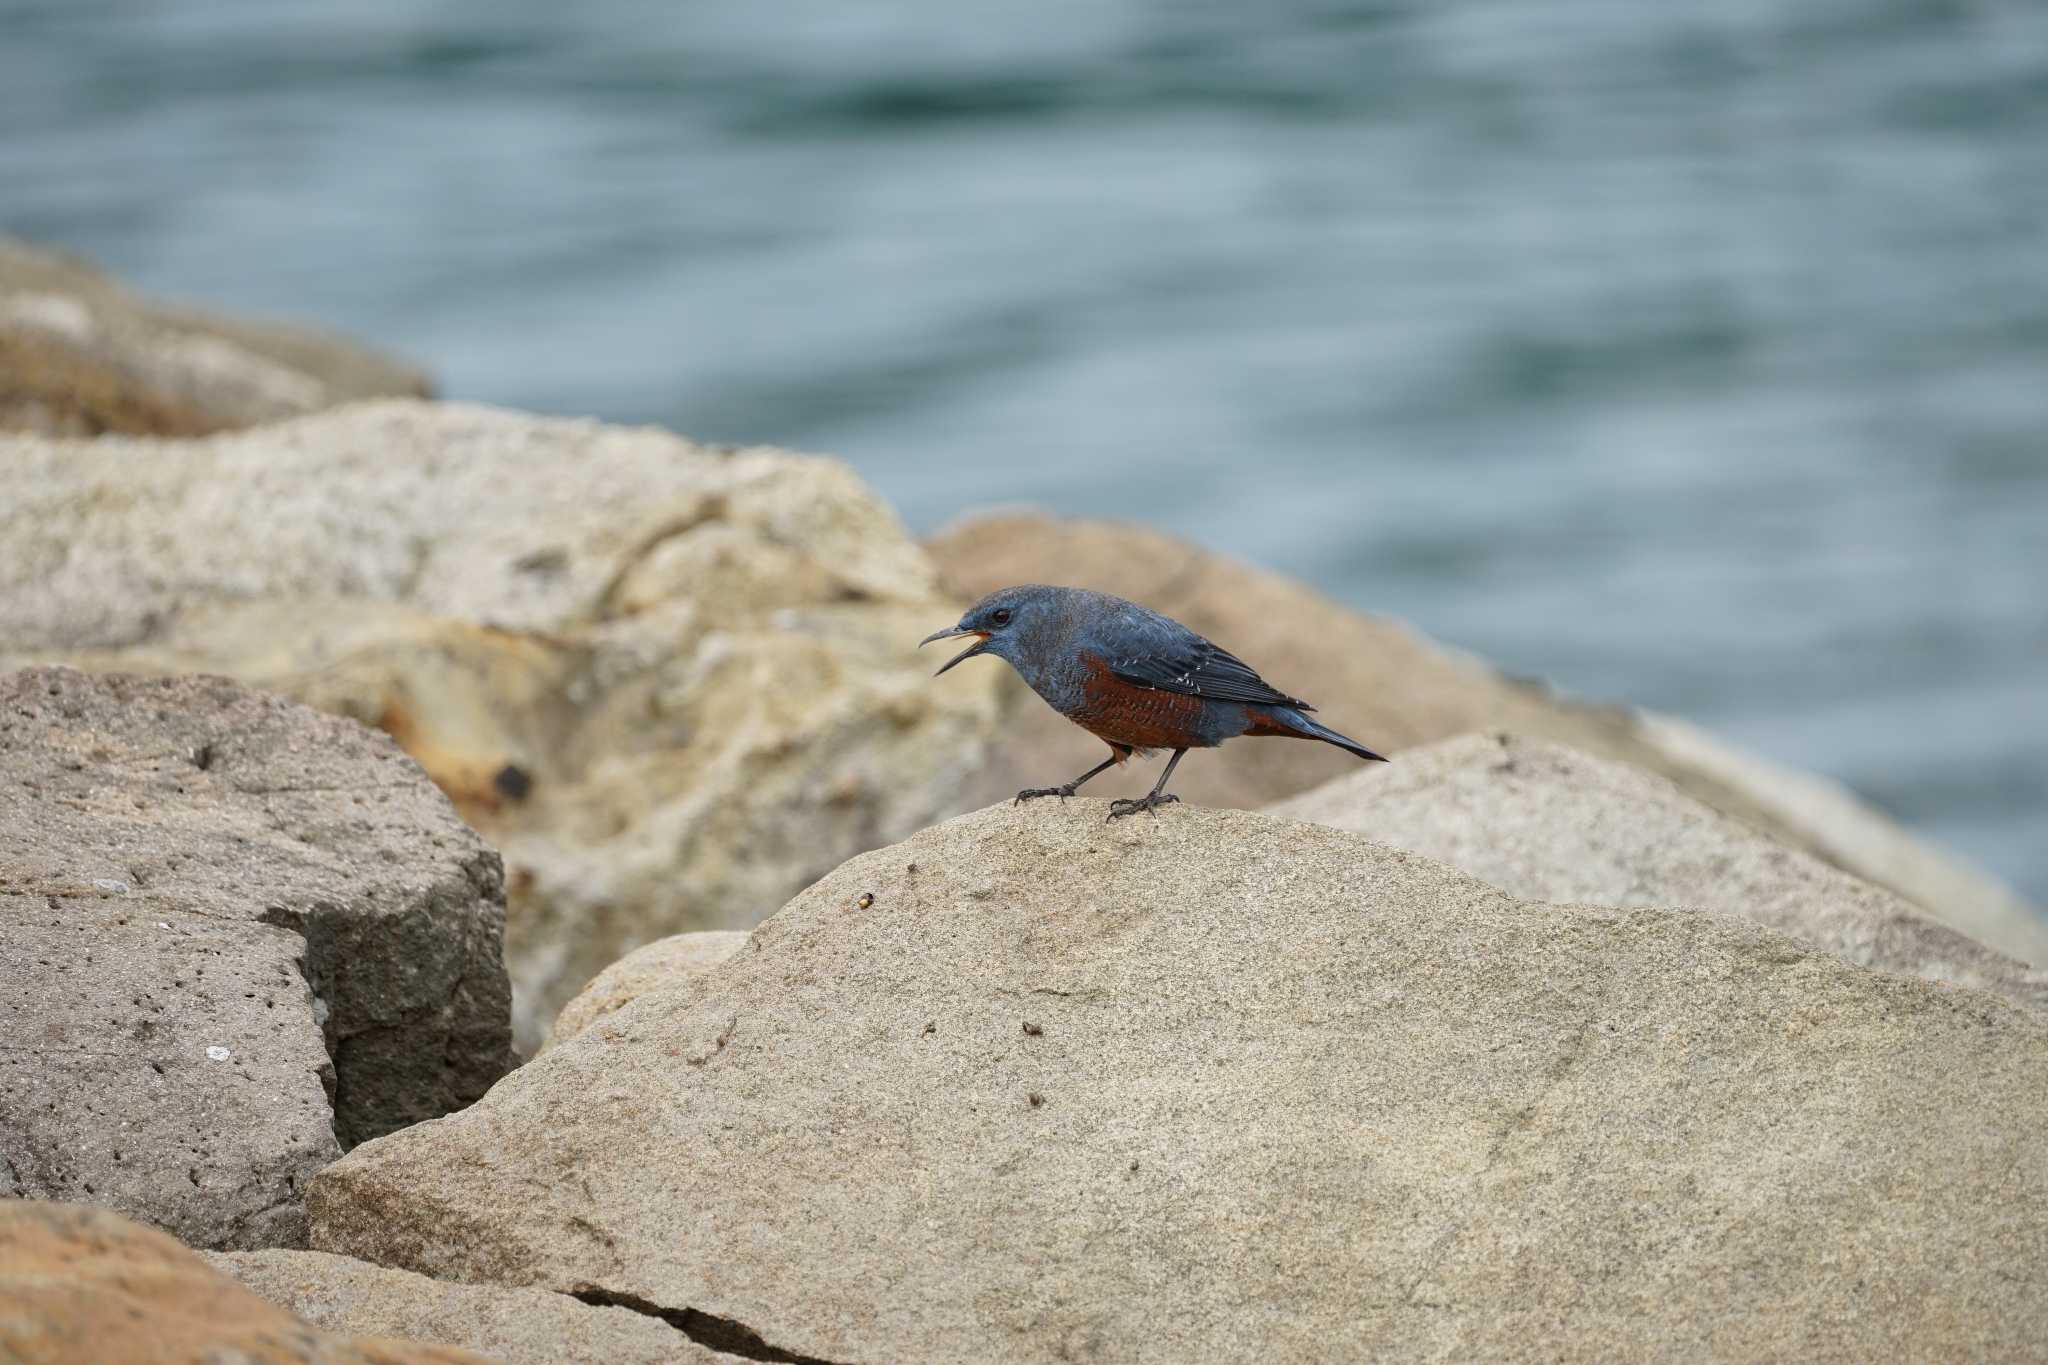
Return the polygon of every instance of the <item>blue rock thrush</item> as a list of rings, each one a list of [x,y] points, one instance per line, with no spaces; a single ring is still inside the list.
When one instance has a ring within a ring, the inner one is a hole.
[[[919,645],[950,637],[975,636],[977,641],[937,670],[939,674],[976,655],[991,654],[1008,661],[1040,697],[1062,715],[1109,744],[1112,757],[1062,786],[1019,791],[1016,801],[1045,796],[1071,797],[1079,786],[1134,754],[1169,747],[1173,754],[1147,797],[1113,801],[1109,820],[1179,800],[1163,790],[1177,763],[1190,747],[1213,747],[1240,735],[1314,739],[1342,748],[1365,760],[1384,761],[1382,756],[1305,715],[1315,708],[1270,686],[1239,658],[1168,617],[1116,596],[1075,588],[1023,584],[998,590],[971,607],[956,626],[935,632]]]

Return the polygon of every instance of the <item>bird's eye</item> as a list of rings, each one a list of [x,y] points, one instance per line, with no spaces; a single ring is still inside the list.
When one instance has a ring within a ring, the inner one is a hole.
[[[991,618],[996,625],[1006,625],[1011,619],[1012,613],[1008,608],[994,610]]]

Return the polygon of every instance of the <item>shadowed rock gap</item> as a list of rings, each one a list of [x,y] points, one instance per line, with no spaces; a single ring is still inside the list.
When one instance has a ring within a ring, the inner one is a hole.
[[[321,960],[325,946],[324,936],[316,945],[314,933],[309,929],[310,915],[280,905],[269,905],[259,917],[259,921],[297,934],[302,949],[293,962],[315,1002],[315,1018],[320,1028],[327,1061],[319,1075],[327,1100],[332,1127],[343,1152],[354,1145],[342,1132],[342,1075],[330,996],[330,975]]]
[[[618,1307],[662,1321],[708,1349],[774,1365],[848,1365],[818,1357],[787,1351],[765,1342],[759,1334],[738,1321],[690,1308],[670,1309],[636,1296],[591,1285],[571,1291],[570,1296],[588,1305]]]

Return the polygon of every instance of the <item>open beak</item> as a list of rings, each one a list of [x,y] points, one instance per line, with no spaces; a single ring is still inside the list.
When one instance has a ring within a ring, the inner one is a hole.
[[[978,637],[974,644],[951,659],[935,672],[934,676],[941,675],[959,663],[984,651],[989,637],[987,632],[970,630],[959,627],[952,627],[935,632],[920,642],[919,648],[938,640],[969,635]]]

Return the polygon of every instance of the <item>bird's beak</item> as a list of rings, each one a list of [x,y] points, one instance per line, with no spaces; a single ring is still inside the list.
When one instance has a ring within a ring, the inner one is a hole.
[[[933,676],[941,675],[959,663],[984,651],[989,637],[987,632],[971,630],[956,626],[935,632],[920,642],[919,648],[938,640],[969,635],[978,637],[974,644],[948,661]]]

